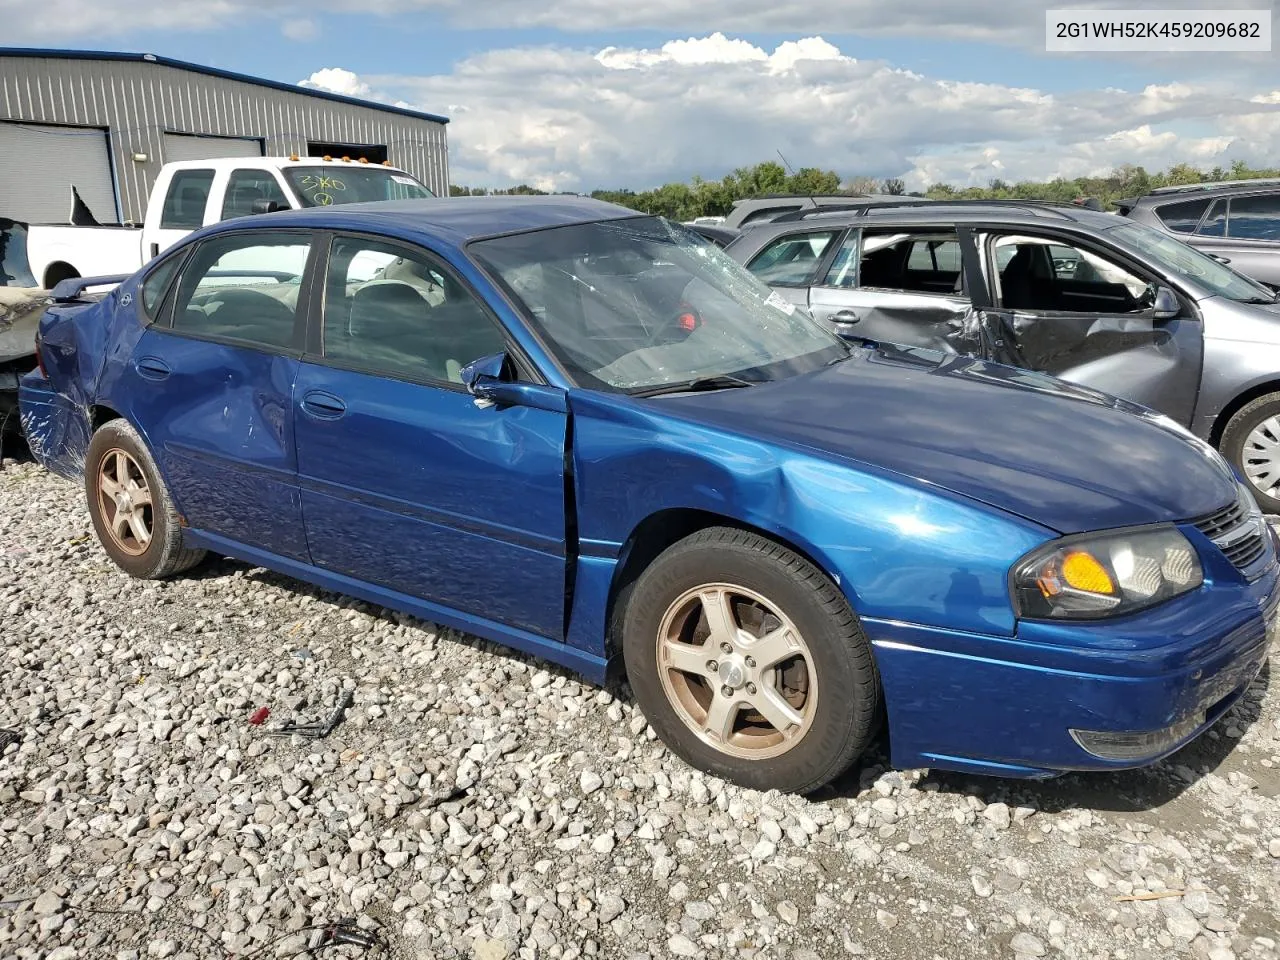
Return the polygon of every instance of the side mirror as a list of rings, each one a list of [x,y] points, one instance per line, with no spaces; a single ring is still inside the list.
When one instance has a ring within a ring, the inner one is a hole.
[[[263,199],[253,200],[251,207],[251,212],[256,215],[275,212],[284,209],[278,201]]]
[[[1157,320],[1164,320],[1176,318],[1181,311],[1181,305],[1176,294],[1169,287],[1161,286],[1157,288],[1153,304],[1153,318]]]
[[[477,406],[525,406],[562,413],[568,412],[566,393],[559,388],[515,380],[513,365],[505,352],[479,358],[463,367],[459,374],[461,382],[475,399]]]

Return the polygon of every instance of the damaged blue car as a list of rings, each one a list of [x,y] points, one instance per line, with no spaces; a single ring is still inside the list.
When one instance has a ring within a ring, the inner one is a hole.
[[[587,198],[473,198],[321,208],[231,220],[193,235],[98,300],[80,300],[90,280],[65,283],[38,328],[39,369],[21,382],[21,417],[34,454],[51,470],[82,482],[98,538],[115,563],[137,578],[172,577],[214,552],[535,653],[601,682],[617,667],[658,735],[692,766],[755,788],[811,792],[851,766],[885,724],[893,763],[1023,778],[1142,765],[1169,754],[1220,718],[1265,663],[1279,601],[1276,541],[1247,490],[1214,450],[1153,411],[1025,370],[832,335],[687,228]]]

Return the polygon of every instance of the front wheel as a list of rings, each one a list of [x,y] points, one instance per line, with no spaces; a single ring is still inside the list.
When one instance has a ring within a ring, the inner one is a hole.
[[[755,534],[728,528],[710,528],[689,536],[660,555],[640,577],[628,601],[623,623],[623,645],[628,677],[641,709],[665,744],[693,766],[753,789],[805,793],[819,788],[843,772],[864,751],[874,732],[879,709],[879,682],[869,644],[843,595],[823,573],[791,550]]]
[[[1280,514],[1280,393],[1272,393],[1251,401],[1232,416],[1223,433],[1219,450],[1248,482],[1261,509],[1267,514]]]

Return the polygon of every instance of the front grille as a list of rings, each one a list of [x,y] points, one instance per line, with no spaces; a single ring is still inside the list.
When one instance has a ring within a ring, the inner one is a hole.
[[[1265,521],[1239,500],[1232,504],[1193,522],[1196,527],[1221,550],[1225,557],[1239,570],[1245,571],[1263,557],[1266,551],[1266,539],[1267,533]]]

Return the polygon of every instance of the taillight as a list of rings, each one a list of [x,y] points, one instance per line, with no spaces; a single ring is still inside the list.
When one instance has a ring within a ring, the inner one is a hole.
[[[42,378],[48,379],[48,375],[44,364],[41,352],[41,342],[38,333],[35,340],[35,355],[38,369]]]

